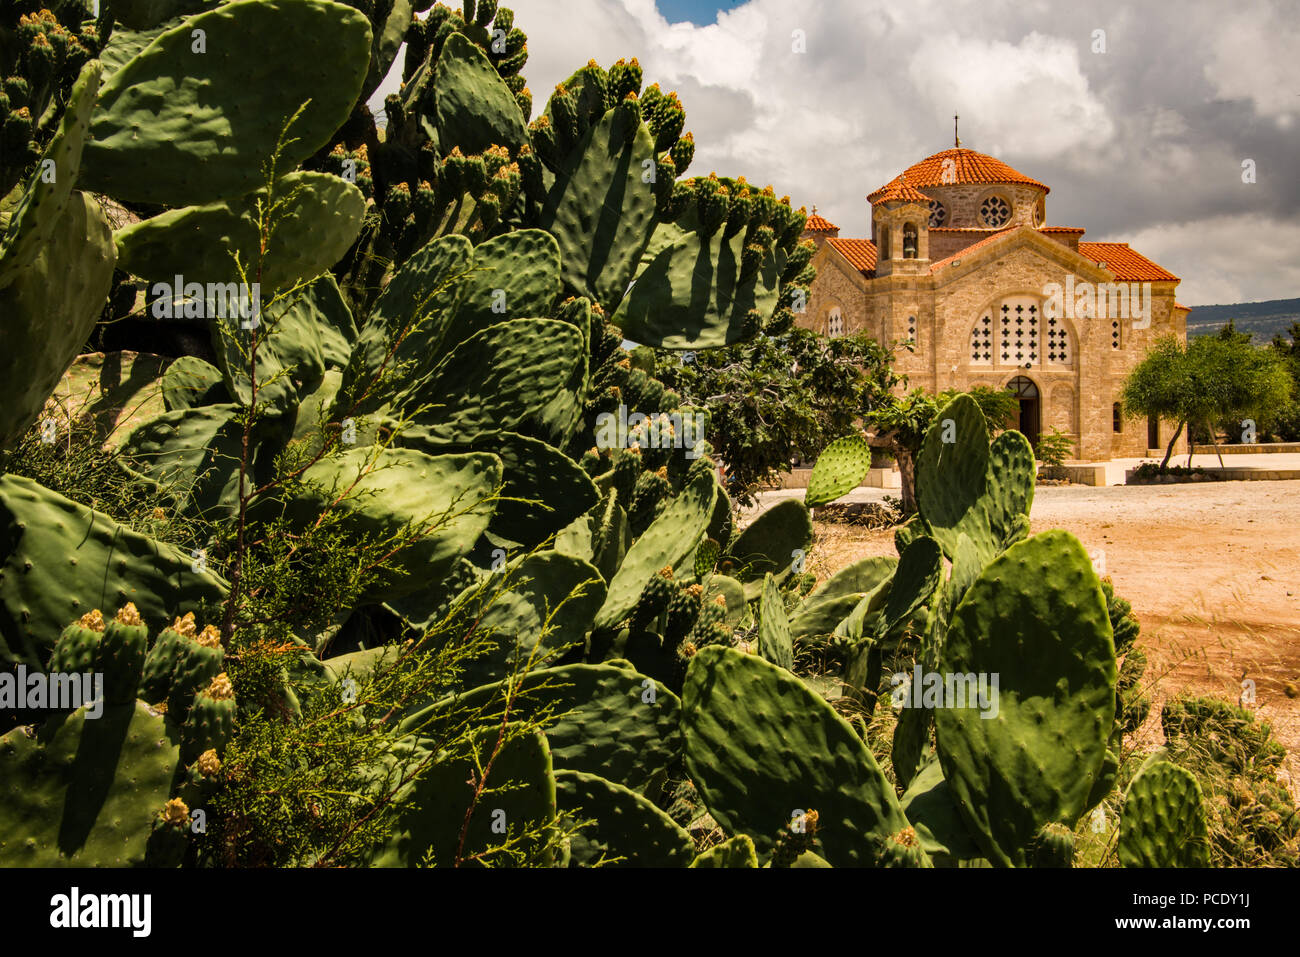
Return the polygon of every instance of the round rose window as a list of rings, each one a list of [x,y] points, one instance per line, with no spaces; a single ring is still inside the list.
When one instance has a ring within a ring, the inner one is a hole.
[[[984,200],[980,208],[981,221],[988,227],[999,227],[1005,225],[1011,217],[1010,207],[1004,199],[998,196],[993,196]]]

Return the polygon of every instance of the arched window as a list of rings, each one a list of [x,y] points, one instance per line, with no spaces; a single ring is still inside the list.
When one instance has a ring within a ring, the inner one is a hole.
[[[1121,403],[1114,403],[1112,411],[1113,413],[1113,432],[1117,434],[1122,433],[1122,408]]]
[[[827,335],[831,337],[841,337],[844,332],[844,325],[840,307],[834,307],[828,312],[827,325]]]
[[[917,227],[913,224],[909,223],[904,226],[903,235],[903,255],[905,259],[913,259],[917,258]]]
[[[1036,300],[1026,297],[1015,297],[1003,301],[997,310],[998,333],[1000,365],[1030,368],[1041,362],[1041,352],[1039,343],[1040,331],[1040,310]]]

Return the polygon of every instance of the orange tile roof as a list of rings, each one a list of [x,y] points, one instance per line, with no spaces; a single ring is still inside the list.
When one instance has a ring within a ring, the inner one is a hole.
[[[868,197],[874,203],[879,195],[902,178],[915,187],[967,184],[1018,184],[1031,186],[1050,192],[1047,186],[1023,174],[996,158],[966,148],[956,148],[937,153],[911,166],[900,176]]]
[[[945,259],[931,265],[931,274],[949,265],[954,261],[973,253],[1019,227],[1011,227],[999,231],[957,252]]]
[[[839,227],[819,215],[815,214],[808,216],[804,231],[817,232],[823,232],[838,231]]]
[[[1105,263],[1105,268],[1114,273],[1117,279],[1124,281],[1180,281],[1179,278],[1130,248],[1127,243],[1096,242],[1080,242],[1078,250],[1081,255],[1098,262]]]
[[[910,202],[928,206],[932,199],[922,193],[907,182],[904,177],[900,177],[872,195],[872,203],[896,201]]]
[[[833,238],[826,241],[855,268],[869,278],[874,277],[878,254],[875,244],[869,240]]]
[[[1041,226],[1038,230],[1045,233],[1057,233],[1084,234],[1087,229],[1080,227],[1050,226]]]
[[[1184,310],[1190,312],[1192,308],[1176,302],[1175,301],[1174,305],[1176,309]]]

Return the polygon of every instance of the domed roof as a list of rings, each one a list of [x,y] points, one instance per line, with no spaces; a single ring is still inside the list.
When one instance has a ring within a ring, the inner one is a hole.
[[[1029,186],[1051,192],[1047,186],[1023,174],[996,158],[970,149],[958,147],[946,150],[926,158],[910,167],[900,176],[871,194],[867,199],[876,203],[886,191],[898,184],[905,182],[908,186],[921,188],[965,184],[1013,184]]]
[[[913,187],[905,175],[893,181],[873,195],[873,202],[902,201],[928,205],[932,199]]]

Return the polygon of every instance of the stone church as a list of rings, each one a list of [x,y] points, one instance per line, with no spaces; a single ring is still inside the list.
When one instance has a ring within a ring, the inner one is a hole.
[[[995,158],[960,146],[921,160],[871,195],[871,238],[840,238],[840,228],[813,212],[804,235],[819,246],[813,260],[818,274],[799,324],[831,337],[863,331],[885,345],[911,341],[913,350],[896,349],[896,370],[908,377],[907,389],[922,387],[931,392],[984,386],[1013,390],[1021,400],[1019,430],[1034,442],[1055,427],[1075,439],[1075,458],[1084,462],[1145,455],[1167,444],[1177,423],[1125,420],[1118,406],[1123,379],[1157,339],[1172,333],[1185,342],[1188,308],[1174,301],[1180,279],[1122,242],[1085,242],[1083,227],[1045,225],[1048,187]]]

